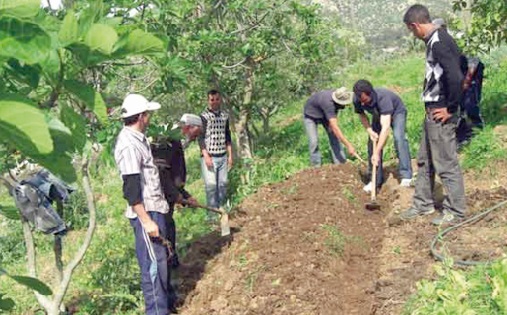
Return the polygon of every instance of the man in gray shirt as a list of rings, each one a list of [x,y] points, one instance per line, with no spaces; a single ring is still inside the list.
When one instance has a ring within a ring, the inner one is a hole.
[[[394,136],[394,142],[399,161],[399,165],[398,169],[402,187],[409,187],[412,179],[412,173],[411,160],[409,146],[406,134],[406,126],[407,110],[400,97],[390,90],[382,88],[373,88],[372,84],[366,80],[360,80],[355,83],[353,90],[355,95],[354,102],[355,111],[359,116],[362,124],[369,135],[368,145],[369,163],[370,173],[372,167],[377,167],[376,188],[380,188],[383,182],[382,158],[383,148],[386,142],[389,132],[390,127],[392,127]],[[363,189],[367,192],[371,192],[373,183],[369,182]],[[365,111],[372,115],[371,124],[365,113]],[[375,151],[373,149],[373,142],[377,143]]]
[[[343,134],[338,125],[338,121],[337,114],[339,110],[352,103],[352,93],[346,91],[346,87],[342,87],[336,90],[326,90],[315,93],[309,98],[304,107],[303,116],[303,121],[309,141],[310,161],[312,166],[321,166],[321,156],[318,145],[318,133],[317,128],[319,124],[323,125],[327,132],[330,143],[333,163],[338,164],[345,163],[346,159],[345,155],[341,147],[340,141],[346,146],[350,155],[355,156],[356,154],[355,149]]]
[[[168,258],[170,254],[167,247],[161,241],[159,237],[168,238],[166,219],[169,207],[162,190],[158,170],[154,163],[149,142],[144,134],[149,124],[151,112],[160,108],[160,104],[149,101],[141,95],[135,94],[129,94],[122,103],[122,117],[124,121],[124,126],[117,138],[114,154],[116,163],[123,181],[123,194],[128,203],[126,215],[134,229],[136,253],[141,273],[141,286],[145,300],[145,314],[166,315],[176,310],[174,305],[176,297],[170,283],[170,275],[168,265]]]

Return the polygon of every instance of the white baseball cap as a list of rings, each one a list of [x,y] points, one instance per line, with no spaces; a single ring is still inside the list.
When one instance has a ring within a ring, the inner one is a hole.
[[[187,114],[183,114],[180,120],[180,124],[183,125],[188,125],[193,126],[202,127],[202,121],[201,117],[193,114],[191,114],[185,113]]]
[[[137,94],[128,94],[124,100],[121,107],[121,117],[124,118],[128,117],[148,111],[153,111],[158,110],[161,106],[158,102],[149,102],[144,96]]]

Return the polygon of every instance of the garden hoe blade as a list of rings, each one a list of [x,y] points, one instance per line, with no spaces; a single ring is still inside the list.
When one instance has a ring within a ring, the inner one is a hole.
[[[229,217],[227,212],[222,208],[218,209],[198,204],[194,206],[201,208],[220,214],[220,218],[221,236],[227,236],[231,234],[229,222]],[[183,202],[187,204],[189,203]]]

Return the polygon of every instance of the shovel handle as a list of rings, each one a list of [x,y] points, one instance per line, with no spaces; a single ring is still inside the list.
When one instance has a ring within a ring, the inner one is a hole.
[[[372,172],[371,181],[372,185],[371,194],[371,201],[376,201],[376,180],[377,166],[372,165]],[[377,141],[373,141],[373,152],[377,151],[376,150],[377,145]]]
[[[188,203],[189,202],[185,199],[183,199],[182,202],[183,205],[190,206],[194,206],[199,208],[206,209],[206,210],[220,214],[224,214],[224,212],[218,209],[202,205],[197,203],[192,205]]]

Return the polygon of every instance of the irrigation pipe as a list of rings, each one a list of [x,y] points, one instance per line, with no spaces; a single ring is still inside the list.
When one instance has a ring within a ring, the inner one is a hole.
[[[436,259],[443,262],[446,257],[437,251],[436,246],[438,241],[443,239],[444,236],[450,232],[460,227],[470,223],[474,223],[478,221],[493,211],[507,204],[507,199],[489,208],[458,224],[447,228],[444,230],[439,232],[433,239],[430,247],[431,253]],[[459,260],[455,260],[454,263],[461,266],[473,266],[490,263],[492,261],[475,261],[471,260],[469,261]]]

